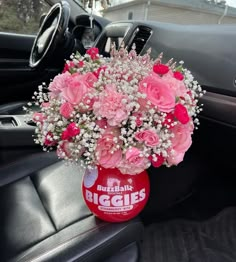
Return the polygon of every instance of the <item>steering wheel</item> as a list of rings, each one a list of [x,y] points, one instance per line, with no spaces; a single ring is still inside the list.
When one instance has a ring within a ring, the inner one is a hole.
[[[31,68],[38,68],[52,57],[58,44],[61,44],[65,39],[66,31],[68,26],[70,14],[70,7],[67,1],[62,1],[53,5],[46,16],[41,26],[33,44],[30,55],[29,64]]]

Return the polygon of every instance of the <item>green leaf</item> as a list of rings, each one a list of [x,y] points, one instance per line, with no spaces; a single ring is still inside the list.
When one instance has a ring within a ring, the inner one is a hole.
[[[182,65],[179,65],[179,66],[175,68],[176,73],[177,72],[181,72],[182,73],[183,72],[183,68]]]

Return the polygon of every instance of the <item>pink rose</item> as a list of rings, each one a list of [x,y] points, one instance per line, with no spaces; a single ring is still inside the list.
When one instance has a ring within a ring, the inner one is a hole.
[[[157,75],[150,75],[145,78],[140,82],[139,87],[140,92],[145,93],[147,96],[146,100],[148,100],[161,111],[165,112],[169,113],[168,112],[172,111],[175,105],[175,95],[174,90],[173,90],[169,87],[168,82],[161,77]]]
[[[94,84],[97,80],[97,78],[93,73],[89,72],[83,75],[80,75],[79,79],[87,83],[88,87],[93,87]]]
[[[181,81],[174,77],[174,76],[173,72],[170,71],[169,73],[163,76],[163,80],[165,80],[165,81],[174,92],[176,97],[184,96],[186,94],[187,90],[185,85],[183,81]]]
[[[94,97],[95,91],[95,89],[89,89],[88,93],[84,95],[83,99],[82,100],[83,105],[84,105],[80,110],[80,112],[86,112],[93,109],[93,104],[94,106],[95,101],[97,101],[97,99],[95,95]]]
[[[188,124],[184,125],[180,124],[177,124],[172,130],[173,134],[174,132],[174,136],[171,140],[173,149],[179,151],[185,152],[188,150],[192,143],[192,137],[191,139],[192,131],[192,126]]]
[[[129,149],[126,152],[125,156],[119,164],[118,169],[124,174],[128,174],[133,175],[138,174],[142,172],[149,167],[150,163],[150,162],[148,159],[141,155],[142,152],[137,148],[133,147]]]
[[[67,119],[70,118],[73,111],[73,106],[68,102],[66,102],[62,104],[60,108],[60,114]]]
[[[130,109],[127,96],[117,92],[116,90],[116,86],[114,85],[107,85],[105,89],[100,95],[98,99],[99,100],[95,102],[93,106],[94,114],[98,117],[106,118],[109,125],[112,126],[116,126],[120,124],[120,123],[128,118],[128,116]],[[124,99],[128,102],[123,103]]]
[[[139,127],[143,124],[143,120],[141,119],[143,115],[142,114],[141,112],[136,112],[131,115],[137,118],[136,119],[135,121],[138,128]]]
[[[88,87],[87,83],[83,78],[76,74],[73,74],[69,80],[68,82],[67,80],[66,86],[63,90],[62,92],[62,96],[65,100],[73,105],[78,105],[82,100],[85,94],[87,93]]]
[[[176,165],[183,160],[184,155],[185,153],[190,147],[192,143],[192,139],[191,137],[193,130],[191,123],[184,125],[182,124],[178,124],[171,129],[175,137],[171,138],[172,145],[171,148],[168,149],[169,155],[167,158],[167,160],[168,164],[172,165]],[[174,150],[174,154],[171,154],[171,150],[173,149]]]
[[[98,139],[96,150],[98,164],[99,164],[105,168],[113,168],[117,167],[120,162],[122,158],[122,152],[120,148],[119,150],[116,146],[121,144],[121,141],[118,140],[119,133],[114,129],[107,129],[100,139]],[[117,138],[117,142],[113,141]]]
[[[53,81],[50,83],[48,88],[51,93],[51,96],[54,97],[58,96],[67,85],[68,80],[70,79],[71,75],[69,72],[65,72],[65,73],[60,74],[54,77]]]
[[[184,158],[185,152],[175,152],[174,155],[169,156],[167,159],[168,164],[171,165],[177,165],[181,162],[182,162]]]
[[[143,142],[148,146],[153,147],[159,144],[159,137],[154,131],[150,130],[145,130],[143,131],[137,132],[135,135],[136,140]]]
[[[45,117],[43,113],[35,112],[32,117],[32,120],[35,122],[40,122],[42,124],[45,119]]]
[[[59,144],[61,145],[58,145],[57,152],[58,157],[63,159],[63,158],[67,157],[70,158],[74,152],[72,148],[73,147],[73,143],[72,143],[68,141],[63,141]],[[82,154],[83,154],[85,150],[83,149],[81,149],[79,153],[76,154],[77,158],[80,158]]]
[[[58,147],[57,149],[57,153],[58,157],[62,158],[69,157],[70,157],[72,152],[70,146],[71,145],[72,145],[74,144],[67,141],[63,141]]]
[[[107,126],[107,120],[106,119],[102,119],[100,120],[96,120],[96,126],[97,124],[100,128],[105,129]]]

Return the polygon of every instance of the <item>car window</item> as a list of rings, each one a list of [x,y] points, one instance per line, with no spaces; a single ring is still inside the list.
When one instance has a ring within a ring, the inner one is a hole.
[[[236,24],[236,0],[157,0],[149,0],[145,1],[133,0],[113,0],[89,1],[77,0],[78,2],[85,3],[84,6],[90,12],[92,7],[94,13],[99,14],[112,21],[125,20],[152,20],[162,22],[180,24]]]
[[[24,34],[34,34],[38,32],[40,20],[42,14],[47,13],[51,6],[43,0],[0,0],[0,32],[4,32]]]

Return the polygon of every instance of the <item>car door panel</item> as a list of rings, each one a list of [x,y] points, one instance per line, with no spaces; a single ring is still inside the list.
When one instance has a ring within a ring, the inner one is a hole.
[[[27,62],[35,36],[33,35],[28,35],[9,33],[0,33],[0,40],[1,38],[0,47],[0,62],[1,66],[3,61],[4,62],[5,59],[11,59],[15,60],[22,59],[26,61]]]
[[[220,94],[211,92],[208,91],[201,99],[201,101],[204,105],[204,109],[201,116],[207,119],[211,119],[221,123],[224,125],[228,125],[236,128],[236,97],[233,97]]]
[[[30,100],[33,93],[37,88],[38,85],[45,81],[46,83],[55,73],[55,69],[37,70],[33,69],[29,67],[29,60],[31,49],[35,36],[31,35],[26,35],[7,33],[0,33],[0,77],[1,81],[0,88],[1,89],[0,104],[17,101],[26,100]]]

